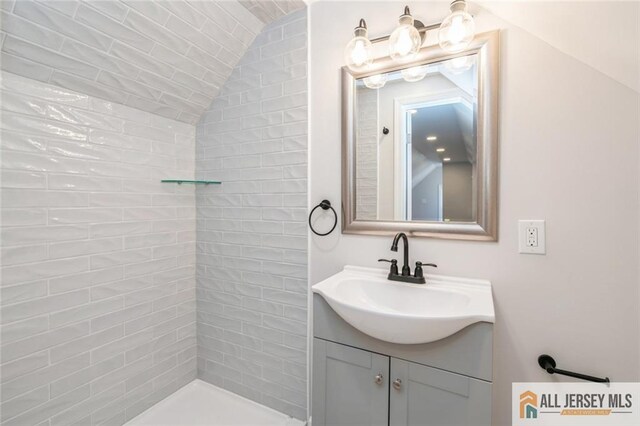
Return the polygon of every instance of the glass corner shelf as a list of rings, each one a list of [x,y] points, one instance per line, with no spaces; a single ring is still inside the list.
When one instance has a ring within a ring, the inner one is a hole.
[[[223,183],[221,181],[207,180],[193,180],[173,179],[165,179],[160,181],[163,183],[174,183],[181,184],[185,183],[190,184],[197,184],[195,185],[201,184],[205,185],[214,184],[219,184]]]

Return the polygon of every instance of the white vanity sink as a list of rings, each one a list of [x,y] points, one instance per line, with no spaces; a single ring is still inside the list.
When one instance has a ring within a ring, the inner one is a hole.
[[[447,337],[476,322],[486,322],[493,323],[495,318],[490,281],[432,275],[426,275],[426,284],[410,284],[387,280],[387,270],[349,266],[345,266],[344,270],[311,287],[313,292],[321,295],[336,313],[352,326],[371,337],[388,342],[403,344],[418,344],[432,342]]]

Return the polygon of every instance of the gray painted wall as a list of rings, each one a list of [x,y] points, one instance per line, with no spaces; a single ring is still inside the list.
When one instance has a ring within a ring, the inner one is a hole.
[[[473,221],[473,207],[472,203],[473,197],[472,191],[473,187],[473,166],[467,162],[462,162],[458,163],[445,163],[443,166],[443,198],[444,202],[443,209],[443,217],[452,221],[463,221],[468,222]]]
[[[434,170],[412,189],[412,220],[438,221],[440,216],[440,210],[439,187],[443,182],[443,167],[438,167]]]
[[[197,125],[196,177],[221,179],[224,183],[217,187],[205,187],[197,189],[197,306],[198,376],[204,380],[301,419],[306,418],[307,320],[307,85],[306,10],[287,16],[265,27],[244,56],[217,98]]]

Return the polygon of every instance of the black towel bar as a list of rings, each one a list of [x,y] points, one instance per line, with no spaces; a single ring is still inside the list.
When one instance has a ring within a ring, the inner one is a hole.
[[[546,354],[538,356],[538,365],[545,370],[550,374],[558,374],[576,378],[583,380],[594,382],[603,383],[610,383],[610,379],[608,377],[602,378],[592,376],[560,369],[556,368],[556,363],[554,359],[550,356]]]

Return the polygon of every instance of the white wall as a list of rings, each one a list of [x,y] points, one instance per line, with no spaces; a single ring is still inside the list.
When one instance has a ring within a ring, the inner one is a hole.
[[[438,273],[490,279],[493,285],[496,314],[494,356],[494,425],[510,425],[511,382],[556,380],[538,367],[535,360],[540,353],[551,353],[563,367],[623,381],[640,380],[638,266],[638,139],[639,93],[555,49],[538,38],[478,8],[475,13],[479,31],[501,28],[500,203],[499,243],[483,243],[411,239],[412,260],[433,261],[439,265]],[[343,64],[343,49],[360,17],[366,18],[372,37],[390,32],[401,6],[388,2],[319,2],[310,5],[310,206],[325,198],[340,206],[340,68]],[[376,259],[388,255],[390,237],[354,236],[335,233],[325,238],[310,236],[310,285],[340,270],[344,264],[376,266]],[[547,256],[518,255],[517,251],[517,219],[547,219]],[[445,14],[440,3],[409,3],[413,13],[427,22],[437,21]]]
[[[196,377],[195,310],[195,201],[193,186],[159,182],[167,178],[193,178],[195,130],[193,126],[8,73],[1,74],[2,192],[1,377],[2,425],[47,424],[122,424]]]

